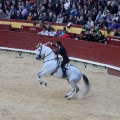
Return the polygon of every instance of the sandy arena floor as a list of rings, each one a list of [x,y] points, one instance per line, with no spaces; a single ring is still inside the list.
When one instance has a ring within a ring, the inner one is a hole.
[[[70,101],[65,98],[64,99],[64,95],[72,89],[66,80],[54,78],[51,76],[46,76],[45,79],[49,86],[41,86],[37,79],[37,73],[42,67],[42,62],[38,61],[34,59],[25,57],[23,58],[15,58],[14,56],[6,55],[0,55],[0,120],[120,120],[120,78],[102,73],[95,72],[83,70],[81,71],[86,74],[90,81],[91,85],[91,90],[84,100],[80,100],[75,97]],[[81,80],[78,87],[83,87],[83,80]]]

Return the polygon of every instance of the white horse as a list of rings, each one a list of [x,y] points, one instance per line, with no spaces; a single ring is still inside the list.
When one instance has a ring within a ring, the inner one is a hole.
[[[42,78],[42,76],[48,75],[52,75],[51,74],[55,77],[62,79],[63,73],[61,68],[60,65],[58,67],[59,62],[57,61],[60,61],[56,59],[56,56],[53,50],[49,47],[44,44],[38,44],[38,48],[39,49],[35,50],[36,55],[36,59],[39,60],[42,58],[44,59],[44,63],[43,68],[41,71],[39,71],[37,75],[38,75],[38,79],[41,85],[43,84],[47,86],[47,84]],[[67,67],[67,68],[66,72],[67,76],[68,77],[63,79],[67,79],[69,83],[72,87],[73,88],[70,92],[65,95],[65,97],[66,97],[70,100],[73,96],[74,94],[78,93],[79,89],[77,85],[78,82],[80,81],[81,77],[82,76],[85,83],[85,89],[84,93],[80,95],[79,93],[79,97],[81,98],[85,97],[85,95],[89,92],[90,86],[88,78],[83,74],[80,72],[78,68],[69,64]],[[78,94],[77,95],[78,97]]]

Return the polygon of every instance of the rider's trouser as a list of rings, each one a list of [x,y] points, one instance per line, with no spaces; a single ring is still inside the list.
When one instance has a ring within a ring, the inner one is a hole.
[[[66,55],[64,58],[63,56],[63,62],[62,60],[61,67],[64,75],[66,72],[65,64],[68,63],[69,63],[70,60],[69,59]]]

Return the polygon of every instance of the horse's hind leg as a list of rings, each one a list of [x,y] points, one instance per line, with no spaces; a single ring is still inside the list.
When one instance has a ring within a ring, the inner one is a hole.
[[[73,89],[73,90],[69,96],[67,97],[69,101],[79,90],[79,89],[74,81],[73,80],[69,82]]]
[[[66,97],[69,97],[74,91],[74,89],[72,90],[68,93],[64,96]]]

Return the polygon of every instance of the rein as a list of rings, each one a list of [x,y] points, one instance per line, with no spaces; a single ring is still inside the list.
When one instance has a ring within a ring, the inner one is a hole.
[[[51,52],[47,55],[44,57],[43,56],[43,60],[45,58],[54,52],[53,50],[52,52]],[[53,60],[55,60],[55,58],[53,59],[51,59],[43,62],[43,63]],[[40,55],[42,50],[42,45],[41,48]]]
[[[43,59],[50,55],[52,52],[53,54],[53,51],[44,57],[43,58]]]
[[[51,59],[43,62],[43,63],[53,60],[55,60],[55,58],[53,59]]]
[[[43,59],[50,55],[50,54],[54,52],[53,50],[52,52],[47,55],[44,57],[43,58]],[[55,60],[55,58],[53,59],[51,59],[43,62],[43,63],[53,60]]]

